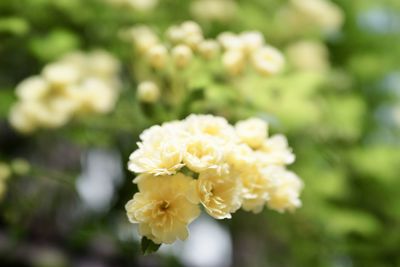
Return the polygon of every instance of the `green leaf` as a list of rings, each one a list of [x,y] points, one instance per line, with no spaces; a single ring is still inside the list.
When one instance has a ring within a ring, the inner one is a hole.
[[[141,244],[141,248],[143,256],[144,255],[148,255],[157,251],[161,245],[162,244],[157,244],[155,243],[151,240],[146,237],[142,237]]]

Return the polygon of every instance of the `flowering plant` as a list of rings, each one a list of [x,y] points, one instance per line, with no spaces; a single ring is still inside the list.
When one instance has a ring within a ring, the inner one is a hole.
[[[139,232],[148,243],[150,239],[154,244],[173,243],[178,239],[185,240],[188,236],[187,226],[200,215],[199,205],[214,219],[230,219],[238,209],[259,213],[265,205],[280,212],[292,211],[302,205],[299,197],[303,184],[296,174],[287,170],[285,166],[292,163],[295,158],[288,146],[286,138],[282,135],[268,136],[268,124],[261,119],[253,118],[239,122],[233,127],[224,118],[210,115],[192,115],[181,121],[173,121],[150,127],[141,134],[137,149],[130,156],[128,166],[129,170],[139,174],[134,180],[140,190],[125,206],[130,223],[139,223]]]

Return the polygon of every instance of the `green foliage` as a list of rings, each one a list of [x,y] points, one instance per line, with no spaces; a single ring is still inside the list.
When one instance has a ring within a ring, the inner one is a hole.
[[[141,244],[141,250],[144,255],[148,255],[153,253],[157,251],[161,245],[159,244],[154,243],[153,241],[145,237],[142,237]]]

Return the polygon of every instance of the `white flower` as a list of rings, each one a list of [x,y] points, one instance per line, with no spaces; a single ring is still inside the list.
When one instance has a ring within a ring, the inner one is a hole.
[[[256,149],[262,145],[267,136],[268,126],[268,124],[264,121],[260,119],[256,118],[251,118],[246,120],[237,122],[235,127],[238,135],[242,142],[246,143],[246,144],[255,149]]]

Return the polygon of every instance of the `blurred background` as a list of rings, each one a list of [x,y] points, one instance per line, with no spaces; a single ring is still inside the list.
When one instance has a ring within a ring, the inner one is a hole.
[[[375,1],[369,0],[293,0],[186,0],[4,0],[0,5],[0,266],[78,267],[129,266],[194,266],[217,267],[240,266],[391,267],[400,266],[400,3],[396,0]],[[272,133],[279,132],[286,135],[296,155],[296,162],[290,167],[304,180],[305,188],[302,195],[303,207],[294,213],[282,214],[265,209],[260,215],[238,211],[231,220],[217,221],[205,215],[190,226],[190,239],[171,245],[163,245],[158,253],[142,257],[136,227],[127,221],[124,206],[136,190],[131,180],[135,177],[125,169],[128,156],[135,148],[139,133],[148,126],[170,119],[180,119],[193,112],[223,115],[231,122],[251,116],[261,117],[269,121]],[[132,45],[121,39],[121,31],[135,25],[148,25],[161,35],[169,26],[193,19],[201,25],[206,36],[213,37],[224,31],[240,32],[257,30],[264,34],[266,40],[284,53],[288,67],[283,74],[266,79],[251,74],[229,83],[210,81],[203,83],[201,74],[193,73],[191,77],[207,91],[199,97],[189,96],[179,104],[179,112],[172,108],[163,111],[142,103],[137,99],[136,90],[141,63],[132,52]],[[59,127],[21,134],[9,124],[10,111],[18,100],[15,88],[26,78],[38,74],[49,64],[74,51],[100,51],[110,54],[118,64],[119,99],[104,113],[78,116]],[[241,92],[242,98],[238,100],[231,85]]]

